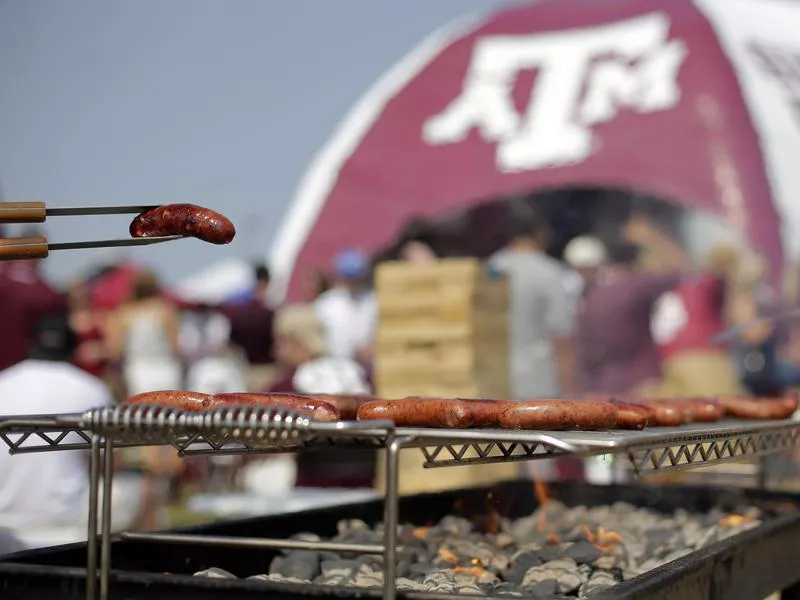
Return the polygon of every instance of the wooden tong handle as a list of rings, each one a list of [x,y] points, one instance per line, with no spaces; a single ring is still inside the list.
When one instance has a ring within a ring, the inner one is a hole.
[[[7,202],[5,203],[0,203],[0,223],[43,223],[46,219],[46,206],[44,202]]]
[[[18,260],[25,259],[38,259],[45,258],[50,254],[46,237],[36,236],[38,237],[0,239],[0,261]]]

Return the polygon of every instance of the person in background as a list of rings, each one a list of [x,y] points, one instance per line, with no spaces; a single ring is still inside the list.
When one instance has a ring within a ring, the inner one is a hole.
[[[309,305],[287,306],[278,312],[276,324],[276,349],[279,361],[287,370],[286,376],[267,391],[283,393],[369,394],[372,390],[363,366],[350,358],[330,355],[322,326],[313,307]],[[332,450],[324,453],[300,453],[297,460],[297,487],[326,487],[355,488],[372,487],[375,467],[375,452],[371,450],[336,451]]]
[[[136,276],[130,300],[109,316],[106,331],[109,356],[120,365],[127,396],[149,391],[182,389],[183,365],[180,356],[180,317],[178,309],[162,296],[162,288],[156,275],[149,271],[142,271]],[[128,468],[145,472],[142,513],[137,525],[141,529],[152,530],[160,525],[172,480],[183,472],[185,464],[170,447],[149,446],[139,449],[132,449],[123,455]]]
[[[13,455],[0,451],[0,524],[27,548],[86,540],[89,479],[86,454],[80,451],[62,451]],[[89,409],[111,406],[112,398],[106,386],[97,378],[72,364],[73,353],[78,341],[65,315],[44,316],[36,325],[30,357],[0,373],[0,415],[7,416],[26,414],[81,413]],[[112,498],[115,529],[128,528],[136,517],[140,501],[138,480],[123,477],[115,478]]]
[[[651,334],[650,321],[654,305],[660,296],[677,285],[680,279],[679,270],[663,274],[645,274],[638,269],[639,245],[622,242],[609,248],[607,265],[599,272],[594,284],[585,291],[578,316],[579,371],[583,377],[582,391],[590,393],[624,394],[629,393],[650,393],[661,379],[660,355]],[[655,229],[651,235],[661,235]]]
[[[508,275],[510,288],[510,335],[511,339],[510,374],[512,393],[515,399],[543,397],[555,397],[573,392],[574,364],[573,335],[573,317],[569,293],[564,285],[565,271],[561,263],[547,255],[548,229],[544,220],[532,212],[519,210],[515,213],[511,222],[512,237],[508,246],[489,258],[489,267]]]
[[[324,330],[328,349],[331,355],[348,358],[354,358],[365,364],[370,364],[373,338],[377,322],[377,301],[369,283],[370,260],[362,251],[351,249],[342,252],[335,257],[335,270],[338,280],[337,284],[318,298],[313,305]]]
[[[64,315],[69,311],[65,296],[53,289],[46,281],[41,273],[41,260],[32,259],[14,261],[3,263],[0,272],[0,311],[3,321],[0,349],[0,370],[10,367],[26,359],[30,349],[30,342],[37,323],[44,316],[53,314]],[[41,232],[37,229],[24,232],[25,237],[41,236]]]
[[[268,292],[270,281],[270,270],[264,265],[257,265],[254,269],[256,282],[254,287],[246,296],[224,304],[218,310],[227,317],[230,323],[230,340],[233,345],[241,349],[245,356],[249,365],[246,380],[247,390],[256,391],[263,389],[274,376],[274,339],[273,328],[274,312],[268,304]]]
[[[105,374],[108,361],[108,351],[106,346],[102,323],[91,306],[89,285],[85,280],[79,279],[71,287],[68,294],[70,310],[69,315],[70,325],[78,337],[78,344],[75,354],[75,364],[96,377],[103,378]]]
[[[257,300],[266,302],[268,293],[268,289],[271,281],[271,274],[269,268],[263,264],[258,263],[253,266],[253,278],[254,284],[249,288],[233,294],[227,299],[226,304],[237,304],[248,303],[254,300]]]
[[[412,238],[405,243],[400,249],[398,253],[400,260],[413,263],[424,264],[429,264],[437,261],[439,258],[431,246],[422,240]]]
[[[800,387],[800,367],[784,359],[780,354],[781,331],[774,318],[777,304],[776,294],[766,283],[767,267],[762,257],[748,252],[739,258],[728,291],[728,300],[725,311],[728,325],[736,331],[734,338],[734,353],[742,384],[755,396],[775,396],[786,392],[789,388]]]
[[[607,258],[607,249],[601,241],[593,236],[586,235],[573,238],[566,246],[564,250],[564,260],[569,266],[580,278],[579,283],[576,279],[575,287],[579,288],[581,293],[594,281],[598,272],[605,263]]]
[[[658,389],[658,395],[664,397],[688,397],[742,394],[742,387],[728,351],[724,346],[714,343],[714,338],[725,328],[723,315],[726,302],[726,288],[732,276],[736,260],[736,249],[730,246],[721,245],[711,250],[705,264],[697,273],[690,274],[683,278],[677,286],[661,295],[657,301],[651,319],[651,332],[660,352],[664,377]]]
[[[182,380],[182,366],[180,358],[180,315],[174,305],[163,298],[161,285],[156,275],[149,271],[143,271],[137,275],[133,287],[131,299],[110,317],[107,326],[107,342],[110,355],[121,363],[127,394],[132,395],[157,390],[181,389]]]

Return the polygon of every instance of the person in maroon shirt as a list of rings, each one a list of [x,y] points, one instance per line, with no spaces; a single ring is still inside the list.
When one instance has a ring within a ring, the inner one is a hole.
[[[639,248],[631,244],[622,244],[609,248],[609,263],[585,291],[578,315],[578,337],[580,372],[583,379],[581,387],[585,392],[620,394],[632,392],[639,386],[652,384],[660,380],[661,372],[659,352],[651,334],[650,323],[652,310],[659,297],[678,283],[680,277],[678,273],[662,275],[643,274],[636,269]]]
[[[659,387],[659,395],[667,397],[685,397],[741,394],[743,390],[728,349],[714,342],[714,338],[726,327],[723,313],[726,302],[726,287],[736,261],[736,250],[725,246],[718,246],[712,250],[702,270],[686,277],[674,288],[664,293],[656,303],[652,317],[651,330],[661,356],[664,378]]]
[[[579,357],[583,391],[614,394],[635,393],[651,395],[662,380],[661,358],[651,332],[651,318],[654,306],[661,295],[677,285],[688,266],[688,259],[682,248],[668,235],[652,224],[644,215],[633,214],[624,227],[622,241],[609,249],[607,264],[600,269],[596,277],[585,290],[578,316]],[[661,272],[652,274],[642,267],[642,250],[646,250],[651,263],[655,258]]]
[[[6,263],[0,271],[0,313],[2,319],[0,353],[0,370],[6,369],[28,358],[31,339],[37,324],[42,317],[53,314],[66,315],[68,308],[65,296],[55,290],[45,281],[40,272],[40,260],[22,260]]]
[[[270,279],[270,273],[266,266],[260,265],[255,268],[256,284],[253,290],[244,296],[233,300],[216,308],[227,317],[231,325],[230,340],[233,345],[241,349],[246,356],[249,364],[247,388],[252,391],[262,390],[273,376],[274,350],[274,335],[273,331],[274,311],[268,306],[266,297]]]

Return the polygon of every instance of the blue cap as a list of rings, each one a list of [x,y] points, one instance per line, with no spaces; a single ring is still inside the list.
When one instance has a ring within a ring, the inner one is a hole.
[[[369,267],[369,259],[366,254],[356,249],[350,249],[341,252],[336,256],[334,264],[336,273],[343,278],[355,278],[366,274]]]

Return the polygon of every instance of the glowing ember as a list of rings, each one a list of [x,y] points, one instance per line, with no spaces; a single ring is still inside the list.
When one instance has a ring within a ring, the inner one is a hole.
[[[549,495],[549,491],[545,483],[537,479],[534,482],[534,488],[536,497],[540,507],[539,515],[537,523],[537,527],[538,531],[543,532],[548,530],[546,513],[547,505],[550,499]]]
[[[720,525],[728,527],[735,527],[747,522],[755,520],[754,517],[746,515],[738,515],[734,514],[725,517],[720,520]]]
[[[479,565],[475,565],[468,567],[463,567],[457,566],[453,568],[453,572],[457,574],[466,574],[471,575],[477,578],[480,577],[486,573],[485,569]]]
[[[613,531],[607,531],[602,527],[598,527],[597,532],[593,533],[587,526],[580,526],[585,535],[587,540],[596,547],[603,552],[607,552],[623,541],[620,535]]]
[[[446,562],[450,564],[456,565],[460,563],[460,558],[454,553],[448,549],[444,547],[440,547],[437,553],[440,558]]]
[[[425,540],[430,530],[430,527],[420,527],[413,530],[412,534],[415,539]]]

